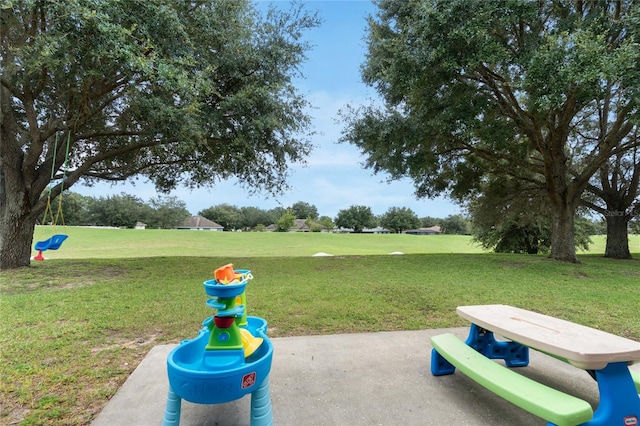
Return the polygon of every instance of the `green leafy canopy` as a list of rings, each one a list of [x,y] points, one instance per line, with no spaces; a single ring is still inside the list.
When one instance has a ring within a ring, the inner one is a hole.
[[[407,177],[413,180],[418,197],[433,196],[444,193],[463,199],[480,190],[489,175],[512,177],[542,190],[549,199],[555,226],[551,257],[575,260],[572,218],[590,178],[611,156],[634,148],[638,141],[627,137],[640,122],[640,7],[634,1],[559,1],[393,0],[377,0],[378,14],[369,18],[368,53],[362,69],[363,81],[377,89],[384,104],[344,110],[342,114],[345,124],[341,141],[356,145],[365,154],[365,165],[377,173],[386,172],[392,180]]]
[[[290,164],[303,163],[312,148],[308,102],[293,85],[310,44],[302,39],[303,32],[320,24],[316,15],[307,12],[295,2],[288,11],[278,7],[257,6],[247,0],[211,0],[193,1],[171,0],[5,0],[0,7],[0,110],[2,115],[0,163],[0,248],[3,268],[27,265],[35,221],[46,208],[49,194],[53,199],[80,180],[91,183],[97,180],[120,181],[139,176],[151,180],[159,191],[169,191],[181,184],[192,187],[213,184],[233,176],[249,190],[279,193],[286,189]]]
[[[70,159],[67,172],[68,186],[80,179],[122,180],[139,173],[148,177],[162,190],[172,189],[179,183],[190,185],[208,184],[233,175],[249,187],[279,191],[285,186],[288,166],[293,162],[302,162],[312,147],[307,139],[309,118],[305,113],[307,102],[296,90],[292,83],[308,45],[301,40],[302,32],[317,25],[318,19],[296,6],[288,12],[271,9],[263,13],[247,1],[227,0],[189,2],[162,0],[143,2],[131,0],[113,1],[14,1],[2,7],[2,82],[4,105],[10,107],[3,120],[10,120],[5,135],[11,149],[25,151],[26,166],[36,173],[61,169],[60,160],[52,158],[55,135],[70,136]]]

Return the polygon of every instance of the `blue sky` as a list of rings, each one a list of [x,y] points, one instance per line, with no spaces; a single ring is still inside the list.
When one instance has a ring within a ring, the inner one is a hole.
[[[268,210],[277,206],[288,207],[299,201],[315,205],[319,214],[334,218],[340,210],[355,205],[369,206],[374,214],[381,215],[393,206],[411,208],[419,216],[444,217],[462,212],[458,206],[444,199],[416,199],[412,182],[408,180],[386,183],[386,175],[374,175],[362,166],[364,158],[355,147],[349,144],[337,144],[343,125],[336,122],[338,111],[346,105],[368,104],[377,98],[375,90],[363,84],[360,77],[360,67],[364,61],[366,50],[365,36],[367,15],[375,13],[376,9],[369,0],[324,0],[303,2],[306,9],[317,10],[323,22],[320,27],[307,32],[306,38],[313,46],[303,67],[305,78],[296,82],[301,92],[314,106],[310,112],[316,134],[311,141],[316,147],[308,159],[306,167],[296,165],[292,167],[289,182],[291,190],[277,198],[251,195],[233,180],[220,183],[214,187],[191,190],[181,187],[170,194],[184,201],[192,214],[209,207],[224,203],[239,206],[253,206]],[[75,185],[70,190],[95,197],[119,194],[123,192],[134,195],[146,201],[158,195],[152,184],[139,180],[134,183],[117,184],[101,183],[91,188]]]

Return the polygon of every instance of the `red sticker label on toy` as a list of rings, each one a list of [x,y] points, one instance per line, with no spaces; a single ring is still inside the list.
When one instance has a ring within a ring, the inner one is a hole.
[[[624,425],[627,426],[637,426],[638,424],[638,418],[635,416],[628,416],[624,418]]]
[[[242,384],[240,388],[245,389],[255,384],[256,377],[256,373],[255,372],[251,372],[243,377],[242,380]]]

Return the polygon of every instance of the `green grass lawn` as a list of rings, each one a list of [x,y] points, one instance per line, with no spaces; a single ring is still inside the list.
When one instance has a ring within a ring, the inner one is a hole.
[[[173,230],[100,229],[77,227],[58,227],[54,230],[49,227],[36,227],[35,241],[45,240],[55,233],[63,233],[69,236],[58,251],[46,251],[44,256],[53,259],[104,258],[172,256],[257,257],[284,256],[310,256],[319,252],[341,255],[357,254],[361,255],[386,254],[396,251],[407,253],[480,253],[484,251],[476,244],[472,244],[470,237],[458,235],[443,235],[425,236],[401,234],[344,234],[322,233],[228,232]]]
[[[203,319],[211,315],[202,286],[216,267],[231,262],[239,269],[250,269],[255,278],[247,285],[247,313],[267,319],[271,337],[298,335],[421,329],[467,325],[455,313],[456,305],[504,303],[538,311],[602,329],[640,341],[638,298],[640,291],[640,260],[617,261],[600,257],[605,243],[599,237],[591,255],[580,254],[580,264],[563,263],[536,256],[485,253],[469,243],[469,237],[447,236],[297,234],[283,233],[220,233],[199,231],[113,230],[70,228],[64,230],[70,237],[59,250],[44,253],[50,259],[16,271],[0,272],[0,423],[88,425],[153,346],[195,337]],[[640,258],[640,240],[634,235],[631,246],[636,258]],[[46,228],[37,228],[36,240],[47,238],[52,232]],[[310,257],[317,252],[332,253],[334,257]],[[407,254],[400,257],[386,254],[396,250]]]
[[[432,253],[486,253],[483,249],[468,236],[458,235],[435,235],[427,236],[398,234],[279,233],[267,232],[257,233],[235,233],[210,231],[109,229],[99,228],[37,226],[33,242],[45,240],[55,233],[63,233],[69,236],[59,250],[43,252],[46,258],[53,259],[108,258],[174,256],[254,257],[287,256],[309,256],[321,252],[337,255],[369,255],[386,254],[397,251],[407,254]],[[605,246],[605,236],[593,236],[590,250],[580,254],[603,254]],[[630,251],[640,254],[640,235],[630,235]]]

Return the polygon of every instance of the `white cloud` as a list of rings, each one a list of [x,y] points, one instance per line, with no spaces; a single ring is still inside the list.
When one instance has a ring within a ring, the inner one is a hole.
[[[315,169],[323,167],[361,167],[362,158],[356,151],[342,148],[338,146],[334,147],[323,147],[314,151],[311,156],[307,160],[307,167],[303,168],[313,168]]]

